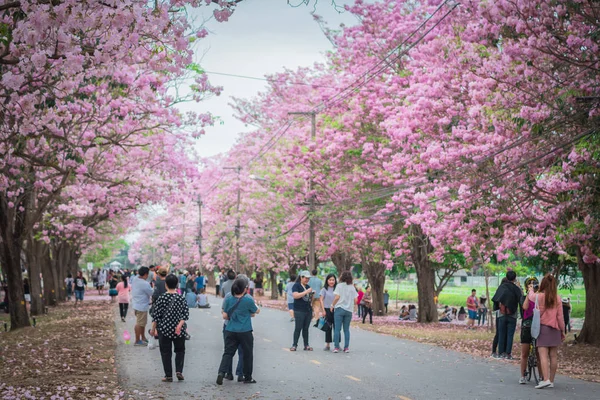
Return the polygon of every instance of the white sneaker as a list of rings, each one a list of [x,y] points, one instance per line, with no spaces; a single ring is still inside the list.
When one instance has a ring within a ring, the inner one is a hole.
[[[554,385],[548,380],[544,381],[540,381],[536,387],[535,385],[535,389],[540,389],[548,387],[551,385]]]
[[[526,378],[522,376],[521,378],[520,376],[519,383],[520,384],[526,384],[527,382]]]
[[[554,384],[555,383],[551,382],[550,383],[548,386],[548,388],[554,388]]]

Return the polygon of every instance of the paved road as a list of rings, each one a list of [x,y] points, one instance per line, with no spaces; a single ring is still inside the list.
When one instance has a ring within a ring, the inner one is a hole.
[[[356,329],[351,332],[351,354],[336,354],[322,351],[323,333],[311,327],[311,345],[316,348],[314,352],[289,352],[293,330],[288,313],[266,308],[253,321],[255,342],[254,377],[259,383],[251,385],[227,381],[220,387],[215,382],[223,347],[221,329],[220,300],[211,297],[212,309],[192,309],[189,324],[192,340],[187,342],[184,374],[186,378],[184,382],[161,383],[163,374],[159,351],[123,344],[122,333],[125,326],[132,332],[134,319],[131,314],[126,323],[122,323],[115,312],[115,323],[118,333],[118,352],[117,365],[122,385],[128,389],[140,391],[139,399],[148,399],[147,391],[152,391],[158,398],[175,399],[375,399],[429,400],[434,399],[501,399],[588,400],[600,398],[600,385],[561,376],[557,376],[555,389],[535,390],[532,384],[522,385],[517,384],[519,374],[517,364],[478,358],[436,347]]]

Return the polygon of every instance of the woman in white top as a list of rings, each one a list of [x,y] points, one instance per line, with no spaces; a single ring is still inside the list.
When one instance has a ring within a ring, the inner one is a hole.
[[[337,280],[335,274],[328,274],[325,281],[325,286],[321,290],[319,299],[321,307],[321,316],[324,317],[332,328],[334,324],[334,313],[331,309],[331,306],[335,297],[334,291],[337,285]],[[330,345],[332,341],[332,333],[333,329],[330,329],[325,332],[325,339],[326,345],[324,349],[326,351],[330,351]]]
[[[338,353],[340,349],[339,345],[342,326],[344,331],[344,352],[349,353],[350,331],[350,324],[354,308],[355,299],[359,296],[352,283],[353,279],[350,271],[344,271],[341,276],[339,282],[334,291],[335,296],[332,304],[329,310],[334,311],[334,353]]]

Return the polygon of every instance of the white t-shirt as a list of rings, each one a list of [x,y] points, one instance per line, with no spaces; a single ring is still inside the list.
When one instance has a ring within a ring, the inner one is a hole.
[[[339,295],[340,297],[335,306],[335,308],[341,308],[352,313],[354,309],[355,299],[359,296],[356,290],[352,284],[348,285],[349,284],[343,283],[338,283],[334,291],[334,295]]]
[[[254,289],[255,287],[255,282],[252,280],[250,280],[249,283],[249,289]]]

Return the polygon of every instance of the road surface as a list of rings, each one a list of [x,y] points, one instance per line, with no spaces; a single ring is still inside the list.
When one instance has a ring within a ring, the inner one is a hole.
[[[115,322],[117,329],[117,366],[121,385],[131,391],[137,390],[140,399],[148,399],[150,391],[154,398],[175,399],[331,399],[335,400],[372,399],[429,400],[433,399],[472,400],[512,399],[577,400],[600,399],[600,385],[557,375],[554,389],[535,390],[532,384],[518,385],[519,369],[517,362],[479,358],[433,346],[351,328],[350,354],[323,352],[324,333],[311,326],[310,341],[315,350],[290,352],[294,324],[289,321],[289,313],[265,307],[253,321],[254,335],[254,377],[258,384],[245,384],[226,380],[222,387],[215,384],[223,347],[220,299],[210,297],[212,309],[190,309],[189,331],[193,338],[186,342],[185,382],[162,383],[163,372],[159,351],[124,344],[122,332],[125,328],[133,332],[134,318],[131,311],[126,323],[121,322],[116,311]]]

